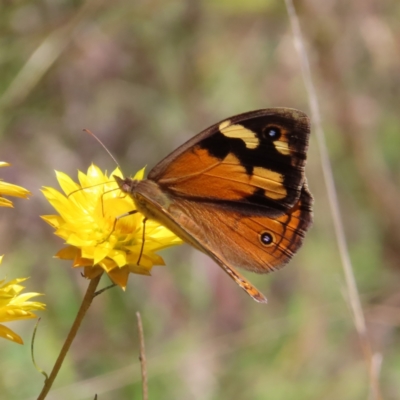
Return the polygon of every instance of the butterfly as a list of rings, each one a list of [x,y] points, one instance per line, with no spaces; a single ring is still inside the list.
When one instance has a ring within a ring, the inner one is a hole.
[[[286,264],[300,247],[307,230],[312,223],[312,210],[313,198],[309,191],[304,171],[310,131],[310,121],[306,114],[298,110],[286,108],[268,108],[249,112],[230,117],[206,129],[175,150],[152,169],[145,180],[122,179],[115,176],[120,189],[131,196],[138,211],[148,219],[155,220],[169,229],[189,244],[211,257],[229,276],[257,302],[268,302],[263,294],[235,269],[240,268],[260,273],[268,273]]]

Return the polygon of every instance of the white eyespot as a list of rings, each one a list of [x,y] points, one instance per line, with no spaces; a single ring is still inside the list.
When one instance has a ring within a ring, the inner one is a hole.
[[[267,246],[271,246],[275,241],[274,235],[269,232],[265,231],[260,233],[259,239],[262,245]]]

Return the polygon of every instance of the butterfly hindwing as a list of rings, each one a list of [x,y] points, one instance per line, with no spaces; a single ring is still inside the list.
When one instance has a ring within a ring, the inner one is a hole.
[[[183,227],[190,236],[194,238],[199,247],[219,263],[236,268],[241,268],[260,273],[270,272],[286,264],[301,245],[307,229],[312,224],[312,199],[305,181],[299,199],[293,207],[285,214],[275,218],[265,215],[250,216],[241,212],[240,207],[235,211],[210,203],[199,203],[195,204],[186,200],[177,199],[170,208],[171,216],[179,225]]]

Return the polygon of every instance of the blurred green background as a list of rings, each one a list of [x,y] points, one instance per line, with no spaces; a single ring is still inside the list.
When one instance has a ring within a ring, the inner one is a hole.
[[[54,212],[40,193],[41,186],[57,186],[54,170],[64,171],[75,178],[78,168],[85,171],[92,161],[111,172],[116,165],[93,139],[82,132],[83,127],[93,130],[119,161],[127,176],[146,165],[150,167],[190,137],[219,120],[252,109],[281,106],[310,110],[283,0],[206,0],[200,1],[152,0],[144,1],[10,0],[0,2],[0,159],[13,164],[0,172],[3,179],[26,187],[35,194],[29,201],[15,200],[15,209],[0,210],[1,254],[5,254],[0,277],[30,276],[26,290],[44,292],[48,310],[43,313],[35,345],[37,362],[45,371],[50,371],[88,284],[69,263],[51,258],[63,244],[38,216]],[[141,399],[136,310],[142,313],[147,350],[150,399],[255,399],[367,399],[369,382],[360,346],[346,299],[345,288],[315,137],[311,137],[307,174],[315,202],[315,222],[300,252],[286,268],[269,276],[247,275],[269,298],[269,305],[256,304],[208,258],[185,245],[163,252],[167,266],[154,268],[153,277],[131,276],[126,293],[114,288],[95,299],[48,399],[100,399]],[[400,2],[396,0],[295,0],[317,89],[348,242],[374,350],[382,355],[381,384],[385,399],[400,399],[400,112]],[[30,361],[29,347],[34,321],[7,324],[23,336],[25,347],[1,340],[0,399],[31,399],[39,393],[43,380]]]

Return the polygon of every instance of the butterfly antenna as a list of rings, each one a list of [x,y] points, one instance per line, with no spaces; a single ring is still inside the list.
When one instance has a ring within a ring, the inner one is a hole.
[[[108,154],[119,168],[121,167],[115,158],[105,145],[103,143],[94,133],[87,129],[83,129],[83,131],[87,133],[93,137],[103,148]]]

